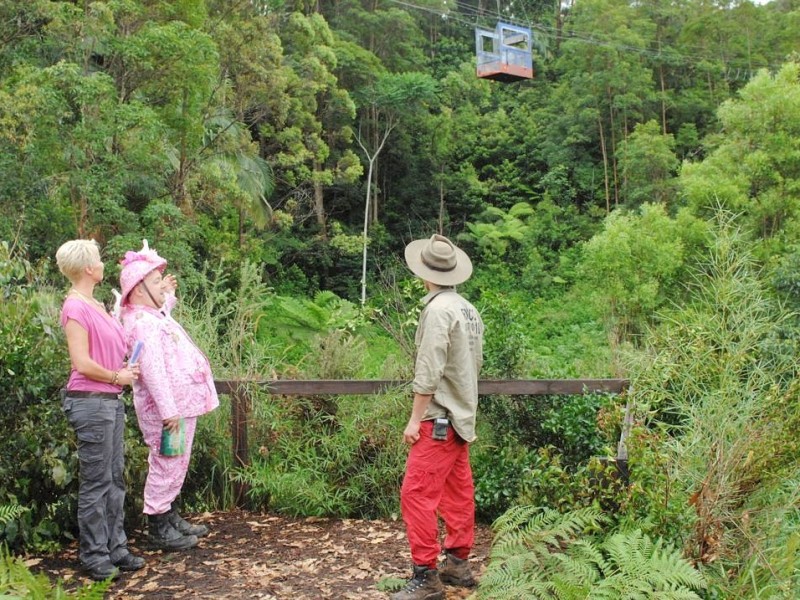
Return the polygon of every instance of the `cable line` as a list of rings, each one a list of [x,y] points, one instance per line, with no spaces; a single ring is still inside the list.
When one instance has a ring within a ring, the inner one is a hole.
[[[653,60],[662,59],[673,59],[685,66],[700,68],[701,61],[722,62],[718,57],[699,56],[699,60],[675,50],[669,54],[646,47],[639,47],[600,38],[596,34],[577,31],[573,29],[559,29],[545,24],[517,19],[512,15],[506,15],[488,10],[479,11],[477,8],[458,0],[444,0],[444,6],[451,2],[456,6],[457,11],[444,11],[402,0],[388,0],[393,3],[411,9],[429,13],[472,29],[479,26],[481,20],[494,20],[529,28],[548,40],[554,40],[559,37],[565,42],[573,41],[629,53],[634,53]],[[727,80],[726,74],[736,68],[752,77],[759,68],[775,70],[780,66],[769,63],[755,67],[736,67],[737,61],[725,61],[722,73]],[[659,41],[643,39],[643,42],[656,45]],[[463,16],[474,17],[474,21],[466,20]],[[698,53],[707,49],[695,47]]]

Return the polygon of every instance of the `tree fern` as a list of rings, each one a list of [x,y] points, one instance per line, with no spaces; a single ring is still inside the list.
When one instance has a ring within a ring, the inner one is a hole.
[[[331,313],[324,307],[319,306],[312,302],[301,298],[275,297],[275,304],[272,319],[278,324],[302,330],[316,332],[323,331]]]

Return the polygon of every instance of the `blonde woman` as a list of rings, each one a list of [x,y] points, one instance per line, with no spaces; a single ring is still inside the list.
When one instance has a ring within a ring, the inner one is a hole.
[[[61,323],[66,335],[71,364],[71,370],[63,401],[63,408],[70,424],[76,432],[80,467],[78,504],[79,558],[82,568],[94,581],[118,577],[120,570],[131,571],[141,569],[146,562],[128,552],[126,535],[123,526],[123,506],[125,497],[123,444],[124,434],[124,408],[120,396],[124,386],[130,386],[138,374],[138,366],[127,367],[125,363],[126,346],[124,332],[120,323],[108,313],[102,303],[94,298],[94,287],[103,280],[104,268],[97,243],[92,240],[73,240],[62,245],[55,254],[58,267],[72,284],[62,307]]]

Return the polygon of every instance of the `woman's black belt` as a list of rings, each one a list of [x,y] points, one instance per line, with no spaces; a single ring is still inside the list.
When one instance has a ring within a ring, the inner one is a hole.
[[[119,399],[120,393],[99,392],[91,391],[67,390],[66,397],[71,398],[89,398],[112,399]]]

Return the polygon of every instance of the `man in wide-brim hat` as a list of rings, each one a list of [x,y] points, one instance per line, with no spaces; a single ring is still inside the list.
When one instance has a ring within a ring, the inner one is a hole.
[[[478,400],[478,376],[481,368],[484,325],[476,308],[456,292],[455,286],[466,281],[472,275],[472,264],[468,255],[443,236],[434,234],[431,238],[412,241],[405,249],[405,260],[410,270],[423,280],[427,292],[415,339],[417,352],[413,385],[414,400],[411,415],[403,434],[410,448],[401,494],[401,505],[413,562],[413,575],[404,590],[392,595],[393,600],[435,600],[444,598],[443,584],[471,587],[474,583],[468,560],[474,541],[474,487],[469,460],[469,443],[475,440],[475,422]],[[445,520],[446,534],[444,542],[445,562],[439,569],[438,557],[442,549],[439,541],[438,514]]]

